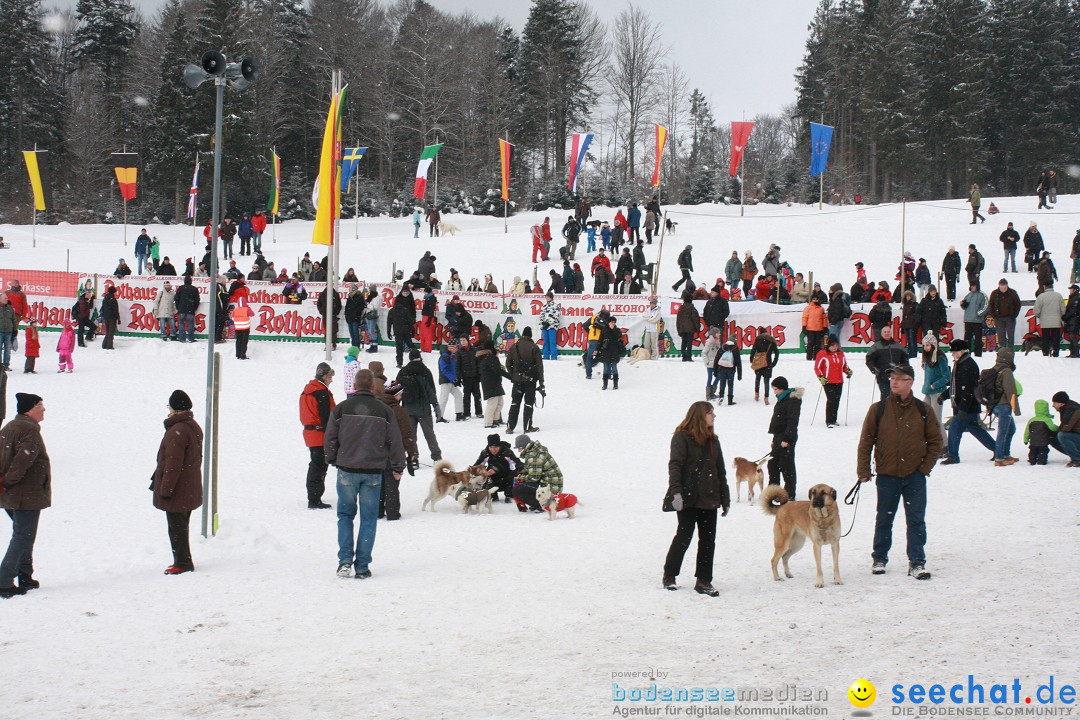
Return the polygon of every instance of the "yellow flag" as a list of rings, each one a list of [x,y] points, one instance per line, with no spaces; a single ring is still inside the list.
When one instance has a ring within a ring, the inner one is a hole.
[[[38,163],[38,151],[23,151],[25,161],[27,168],[34,197],[34,202],[36,210],[45,212],[46,208],[45,196],[40,169]]]
[[[313,233],[312,244],[333,245],[336,214],[337,195],[334,191],[337,185],[337,130],[338,106],[341,98],[339,93],[332,97],[322,143],[319,175],[317,181],[318,198],[316,212],[316,218]]]

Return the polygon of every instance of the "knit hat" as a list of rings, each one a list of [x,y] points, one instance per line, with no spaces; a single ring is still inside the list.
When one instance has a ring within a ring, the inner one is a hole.
[[[771,386],[782,391],[789,389],[789,384],[787,380],[784,376],[778,376],[773,378],[771,382]]]
[[[420,350],[416,349],[411,349],[409,355],[409,360],[412,361],[416,360],[420,360],[422,356]]]
[[[394,397],[403,391],[403,386],[395,380],[391,380],[385,384],[384,389],[387,395]]]
[[[354,346],[350,346],[347,351],[347,356],[353,357],[357,357],[360,351],[358,347]]]
[[[922,345],[925,346],[929,345],[936,347],[937,343],[937,339],[932,331],[927,331],[924,335],[922,339]]]
[[[532,338],[532,328],[527,326],[522,330],[522,337]]]
[[[43,399],[39,396],[31,393],[15,393],[18,414],[23,414],[34,408]]]
[[[519,450],[523,449],[529,445],[532,439],[526,434],[518,435],[515,441],[515,448]]]
[[[191,410],[193,406],[190,398],[184,390],[176,389],[170,396],[168,404],[171,409],[178,412],[182,412]]]
[[[955,339],[949,344],[950,351],[959,352],[966,351],[970,349],[968,343],[961,339]]]
[[[501,436],[497,433],[488,435],[487,440],[488,446],[497,446],[501,445]]]
[[[1070,399],[1068,395],[1065,391],[1057,391],[1052,397],[1052,402],[1057,403],[1067,403]],[[23,412],[20,408],[20,413]],[[35,395],[30,397],[36,397]]]
[[[976,245],[974,244],[969,244],[969,249],[973,250],[976,249]]]

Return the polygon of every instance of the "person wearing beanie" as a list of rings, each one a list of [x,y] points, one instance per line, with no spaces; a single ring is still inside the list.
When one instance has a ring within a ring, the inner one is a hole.
[[[730,306],[728,301],[722,295],[722,288],[718,285],[714,285],[709,294],[709,298],[706,302],[702,312],[702,317],[705,321],[707,328],[719,328],[721,331],[721,341],[726,338],[726,321],[730,314]]]
[[[974,284],[979,285],[980,274],[985,267],[985,260],[974,244],[970,244],[968,252],[968,259],[965,268],[969,285]]]
[[[1058,434],[1049,443],[1051,447],[1068,456],[1070,460],[1066,467],[1080,467],[1080,403],[1070,399],[1068,394],[1064,391],[1058,391],[1052,397],[1052,407],[1060,413],[1060,420]]]
[[[397,381],[387,381],[383,373],[382,363],[375,361],[368,364],[374,379],[373,394],[391,410],[401,435],[406,457],[406,469],[410,476],[414,476],[419,466],[418,451],[409,416],[402,405],[403,387]],[[401,519],[400,504],[400,479],[395,477],[389,463],[383,472],[383,477],[378,518],[394,521]]]
[[[114,350],[113,340],[120,317],[118,302],[115,294],[116,286],[109,286],[106,290],[101,307],[101,317],[105,327],[105,332],[101,347],[107,350]]]
[[[401,384],[404,390],[402,403],[409,416],[413,435],[418,439],[417,426],[421,427],[433,462],[442,459],[441,449],[435,434],[432,416],[433,410],[437,422],[448,422],[442,415],[432,372],[424,365],[419,349],[410,350],[409,362],[398,373],[395,380]]]
[[[461,422],[465,419],[462,408],[462,388],[463,383],[461,374],[458,343],[456,339],[452,339],[442,348],[438,361],[438,372],[439,394],[438,403],[440,407],[440,416],[445,417],[449,398],[453,396],[455,409],[455,421]]]
[[[184,390],[177,389],[170,396],[168,402],[169,411],[164,423],[165,430],[157,455],[157,462],[151,483],[154,507],[166,513],[168,532],[174,562],[164,570],[166,575],[178,575],[194,570],[189,541],[190,513],[202,506],[202,453],[203,431],[193,416],[191,399]]]
[[[623,339],[622,332],[617,326],[617,319],[612,316],[601,330],[600,340],[597,351],[597,359],[603,363],[603,390],[607,390],[609,379],[613,384],[613,389],[619,390],[619,380],[618,365],[622,357],[626,355],[626,349]]]
[[[495,432],[487,436],[487,444],[485,448],[479,455],[474,465],[483,467],[488,478],[483,487],[488,488],[496,488],[502,493],[504,503],[512,503],[514,481],[523,468],[523,463],[513,451],[509,443],[502,440],[500,435]],[[523,513],[525,508],[519,508]]]
[[[533,415],[537,390],[544,393],[544,373],[543,358],[540,350],[532,339],[532,328],[526,325],[521,336],[508,351],[506,357],[506,369],[512,383],[511,402],[507,419],[507,432],[513,432],[516,426],[522,403],[524,401],[523,424],[525,432],[536,432],[540,429],[533,426]]]
[[[12,535],[5,555],[0,563],[0,600],[20,595],[41,585],[33,577],[33,552],[41,510],[51,507],[51,465],[41,433],[40,424],[44,419],[45,408],[42,397],[29,393],[15,393],[17,415],[0,430],[0,507],[7,512],[12,522]]]
[[[546,447],[538,441],[532,440],[526,433],[515,438],[515,445],[522,463],[522,470],[514,484],[514,498],[521,510],[521,506],[534,511],[541,511],[542,509],[536,499],[536,492],[541,485],[547,485],[553,496],[563,492],[564,479],[560,468]]]
[[[356,373],[360,368],[358,360],[359,348],[354,345],[349,347],[346,355],[343,372],[343,377],[346,397],[351,396],[355,391],[355,379]]]
[[[959,463],[959,446],[964,433],[970,433],[989,451],[996,453],[995,440],[980,423],[979,418],[982,409],[974,393],[979,382],[980,368],[970,353],[968,346],[963,340],[955,339],[950,345],[953,367],[949,391],[952,405],[953,415],[948,427],[947,440],[947,456],[941,465],[950,465]]]
[[[1040,399],[1034,402],[1034,415],[1026,425],[1024,433],[1024,442],[1029,446],[1028,461],[1029,465],[1047,465],[1048,461],[1050,442],[1059,429],[1049,412],[1049,404],[1046,400]]]
[[[405,285],[395,298],[387,317],[387,323],[388,339],[393,339],[395,343],[396,359],[398,369],[403,366],[403,354],[406,347],[410,348],[410,358],[415,349],[413,342],[413,334],[416,321],[416,313],[415,300],[409,287]]]
[[[314,378],[307,383],[300,397],[299,409],[304,441],[309,450],[309,461],[306,484],[309,509],[325,509],[331,506],[321,500],[325,489],[325,478],[328,467],[325,459],[324,442],[326,425],[335,403],[330,387],[334,374],[333,368],[323,361],[317,366]]]
[[[839,338],[843,337],[843,323],[852,316],[850,296],[844,292],[843,287],[840,283],[835,283],[830,288],[826,317],[828,324],[828,334]]]
[[[840,347],[840,341],[836,336],[830,335],[827,340],[826,347],[818,352],[815,359],[814,369],[826,397],[826,406],[825,415],[827,428],[832,428],[838,425],[838,410],[842,395],[845,378],[850,378],[854,373],[847,364],[845,356]]]
[[[790,388],[787,379],[783,376],[776,376],[770,384],[777,398],[768,430],[773,437],[768,467],[769,485],[779,485],[782,477],[789,501],[796,498],[796,475],[795,448],[798,437],[798,425],[801,413],[801,404],[804,391],[802,387]]]
[[[932,334],[927,333],[922,340],[922,357],[921,364],[923,372],[923,402],[934,409],[943,441],[947,437],[944,426],[942,408],[943,400],[942,396],[949,388],[951,377],[951,373],[947,354],[939,348],[937,338]]]
[[[872,575],[885,574],[892,542],[892,527],[902,498],[907,528],[906,545],[909,566],[908,575],[918,580],[928,580],[931,576],[925,566],[927,479],[935,465],[942,447],[939,422],[934,408],[913,397],[914,370],[907,364],[897,367],[890,373],[891,391],[888,397],[868,408],[862,427],[858,449],[856,473],[860,483],[869,482],[871,475],[871,451],[876,463],[877,512],[872,555]]]

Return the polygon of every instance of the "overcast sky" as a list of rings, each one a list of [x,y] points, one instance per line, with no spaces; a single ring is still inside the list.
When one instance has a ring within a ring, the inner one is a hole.
[[[726,125],[730,120],[749,119],[759,113],[778,113],[781,107],[795,99],[794,74],[802,59],[808,27],[817,3],[813,0],[770,0],[766,2],[747,0],[647,0],[637,4],[664,25],[659,42],[671,46],[670,58],[683,67],[691,88],[698,87],[709,99],[717,121]],[[531,3],[527,0],[428,0],[437,9],[454,14],[468,10],[478,17],[489,18],[499,15],[519,31],[523,29]],[[609,23],[628,5],[628,0],[587,0],[604,22]],[[152,18],[164,4],[164,0],[131,0],[146,18]],[[54,0],[45,6],[74,7],[77,0]]]

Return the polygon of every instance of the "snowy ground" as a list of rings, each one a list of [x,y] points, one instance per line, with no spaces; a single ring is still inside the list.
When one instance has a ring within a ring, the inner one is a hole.
[[[11,669],[1,699],[3,718],[428,718],[607,717],[624,704],[612,701],[613,673],[658,670],[661,686],[825,688],[829,699],[814,703],[836,718],[851,711],[845,689],[861,676],[876,684],[880,698],[871,710],[887,717],[892,684],[1010,683],[1018,677],[1027,693],[1054,675],[1056,684],[1077,684],[1077,564],[1067,560],[1080,538],[1075,499],[1078,476],[1056,453],[1047,468],[995,468],[974,440],[964,440],[959,466],[937,468],[930,479],[928,560],[934,579],[922,584],[905,577],[901,523],[887,576],[868,573],[876,493],[867,485],[840,558],[846,585],[813,588],[813,556],[807,547],[791,561],[795,579],[777,584],[770,579],[771,520],[744,501],[719,522],[714,600],[692,593],[692,549],[675,594],[662,591],[659,576],[675,518],[661,512],[670,432],[702,392],[705,368],[669,360],[622,367],[621,390],[604,392],[568,358],[545,365],[549,395],[535,422],[582,504],[574,521],[519,514],[500,504],[493,516],[460,517],[445,500],[436,514],[419,512],[431,470],[403,479],[403,521],[380,524],[371,581],[337,580],[335,515],[305,509],[303,484],[307,458],[296,417],[296,399],[323,352],[312,345],[253,343],[248,364],[224,354],[221,423],[221,532],[192,546],[198,572],[174,578],[160,574],[170,558],[163,514],[152,508],[148,486],[170,391],[186,387],[202,420],[205,346],[177,346],[150,339],[120,338],[108,357],[97,347],[76,350],[74,375],[53,374],[54,336],[44,336],[39,376],[11,375],[9,393],[29,390],[45,397],[44,437],[53,463],[54,507],[43,514],[35,560],[42,590],[0,603],[0,656]],[[665,248],[664,282],[674,281],[674,255],[686,242],[695,245],[695,278],[718,276],[731,249],[753,249],[760,262],[770,242],[779,243],[795,268],[850,285],[854,260],[866,261],[871,278],[891,277],[899,256],[901,209],[896,206],[817,213],[814,207],[755,207],[740,221],[737,208],[672,208],[679,232]],[[490,271],[500,280],[530,271],[526,227],[543,215],[512,217],[509,236],[500,219],[451,216],[464,232],[455,238],[413,241],[408,220],[362,220],[358,242],[347,220],[342,256],[363,277],[386,277],[394,259],[410,270],[425,248],[436,252],[441,278],[452,264],[467,278]],[[777,372],[808,388],[798,448],[800,491],[824,481],[844,494],[854,481],[855,445],[872,386],[858,355],[847,426],[825,430],[808,362],[787,354]],[[937,268],[946,246],[978,243],[996,280],[1000,232],[1011,218],[1022,234],[1034,214],[1032,198],[995,199],[1004,214],[972,228],[959,201],[907,207],[907,245]],[[124,249],[118,227],[38,227],[38,249],[29,249],[30,227],[0,226],[0,234],[17,246],[0,257],[2,267],[63,269],[68,248],[73,270],[111,271]],[[769,410],[752,401],[752,381],[738,384],[735,406],[717,409],[717,427],[726,456],[760,457],[767,451]],[[1032,355],[1018,360],[1026,422],[1034,400],[1064,388],[1080,396],[1080,362]],[[1064,279],[1080,198],[1062,197],[1056,210],[1037,217]],[[475,420],[437,427],[444,455],[460,467],[477,457],[487,433]],[[291,269],[308,245],[310,223],[287,223],[267,245],[268,257]],[[191,255],[190,228],[151,227],[175,262]],[[683,715],[741,703],[675,703]],[[1021,272],[1018,290],[1030,299],[1034,278]],[[648,679],[619,677],[621,687],[648,685]],[[841,509],[845,530],[853,519],[850,507]],[[761,701],[740,704],[757,709],[780,705]],[[1018,435],[1012,454],[1027,458]]]

